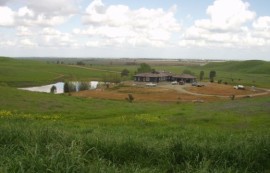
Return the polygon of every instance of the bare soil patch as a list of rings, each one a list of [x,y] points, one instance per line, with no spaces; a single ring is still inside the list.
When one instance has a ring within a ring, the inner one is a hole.
[[[250,95],[254,94],[263,93],[264,91],[260,89],[255,89],[255,91],[254,91],[249,87],[245,87],[245,90],[235,89],[230,85],[221,84],[213,83],[207,83],[206,86],[200,87],[193,87],[195,86],[185,87],[185,88],[187,91],[195,93],[211,95],[228,96],[234,95],[238,96],[239,95]]]
[[[259,94],[266,92],[265,91],[258,89],[256,91],[252,91],[251,88],[247,88],[244,90],[238,90],[234,89],[231,85],[218,84],[214,83],[208,83],[202,87],[196,87],[189,84],[183,85],[172,85],[169,83],[161,83],[156,86],[158,87],[147,87],[142,83],[135,85],[131,85],[134,83],[128,83],[128,84],[116,86],[110,86],[109,88],[105,88],[94,90],[83,91],[71,94],[75,96],[90,98],[106,99],[113,100],[124,100],[128,97],[128,93],[133,95],[135,103],[137,101],[173,102],[183,102],[187,101],[198,102],[205,102],[221,100],[226,100],[231,99],[231,95],[235,95],[237,98]]]
[[[192,95],[185,93],[181,93],[173,89],[162,88],[158,87],[150,87],[152,88],[147,87],[129,86],[124,86],[126,87],[121,87],[116,89],[112,88],[106,89],[99,89],[95,90],[83,91],[75,93],[72,93],[73,96],[77,96],[91,98],[107,99],[114,100],[125,100],[128,96],[128,94],[132,94],[132,96],[136,99],[133,101],[153,101],[162,102],[193,101],[198,100],[209,101],[213,101],[221,98],[213,97],[209,97]]]

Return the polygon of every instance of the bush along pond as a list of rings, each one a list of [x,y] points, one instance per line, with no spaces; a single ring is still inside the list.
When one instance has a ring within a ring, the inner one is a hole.
[[[24,90],[35,92],[41,92],[48,93],[61,94],[67,92],[76,92],[86,90],[96,89],[99,83],[98,81],[82,82],[77,81],[74,81],[70,82],[59,82],[52,84],[40,86],[23,88],[19,88],[19,89]]]

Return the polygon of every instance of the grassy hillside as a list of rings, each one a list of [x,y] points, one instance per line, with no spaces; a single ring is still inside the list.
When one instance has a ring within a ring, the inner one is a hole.
[[[29,86],[45,84],[52,83],[52,82],[70,80],[70,81],[83,80],[89,80],[100,79],[108,73],[103,71],[97,71],[89,69],[78,68],[65,65],[51,64],[47,64],[46,62],[30,60],[25,60],[6,58],[2,57],[0,60],[0,85],[17,86],[15,87]]]
[[[270,75],[270,62],[263,61],[257,60],[250,60],[248,61],[230,61],[226,62],[210,63],[205,66],[205,68],[209,69],[210,68],[214,68],[217,70],[224,71],[228,71],[236,73],[237,72],[241,73],[256,74],[266,74]]]
[[[269,114],[270,110],[270,98],[260,98],[203,104],[185,103],[129,103],[125,101],[117,101],[86,99],[73,97],[66,95],[58,95],[26,92],[0,86],[1,93],[0,98],[0,152],[0,168],[1,172],[89,172],[203,172],[262,172],[270,168],[270,147],[270,136],[268,132],[270,125]]]
[[[100,78],[106,72],[77,68],[63,65],[51,64],[28,60],[17,60],[5,58],[0,58],[0,171],[4,173],[15,172],[186,172],[270,172],[270,136],[269,132],[270,124],[269,114],[270,110],[270,97],[264,97],[211,103],[157,102],[135,102],[104,100],[73,97],[66,94],[58,95],[32,92],[19,90],[14,87],[25,85],[32,85],[50,82],[55,80]],[[223,75],[228,73],[218,71],[217,75]],[[268,75],[254,74],[258,77]],[[179,67],[167,67],[175,70]]]

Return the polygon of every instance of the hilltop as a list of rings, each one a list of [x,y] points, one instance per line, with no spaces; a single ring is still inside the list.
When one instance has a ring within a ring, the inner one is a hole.
[[[246,61],[236,61],[218,62],[213,62],[206,65],[205,64],[205,68],[214,68],[215,70],[224,71],[236,72],[243,73],[263,74],[270,74],[270,62],[258,60],[250,60]]]

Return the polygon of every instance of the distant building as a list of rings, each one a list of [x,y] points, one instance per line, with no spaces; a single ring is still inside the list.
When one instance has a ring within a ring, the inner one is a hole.
[[[156,71],[154,72],[147,73],[143,73],[135,75],[134,76],[134,80],[140,82],[154,82],[156,83],[166,81],[171,81],[172,79],[173,74],[169,72],[160,71]]]
[[[167,81],[174,81],[181,82],[179,81],[186,83],[192,83],[196,81],[196,77],[188,74],[184,74],[178,75],[168,72],[162,71],[158,71],[154,72],[146,73],[142,73],[135,75],[134,76],[134,80],[138,82],[155,82],[155,83]]]
[[[189,74],[183,74],[179,75],[174,75],[172,76],[172,80],[174,81],[181,82],[179,81],[186,83],[192,83],[196,81],[196,77]]]

